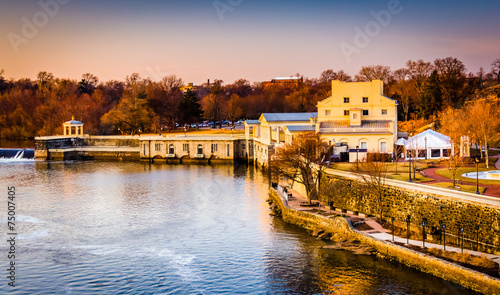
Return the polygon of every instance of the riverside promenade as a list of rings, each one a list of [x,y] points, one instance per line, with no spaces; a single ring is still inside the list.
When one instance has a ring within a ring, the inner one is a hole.
[[[422,247],[423,245],[422,240],[415,240],[409,239],[407,244],[407,238],[403,237],[394,236],[394,242],[393,241],[393,237],[389,230],[384,228],[376,221],[370,218],[366,219],[356,215],[328,209],[320,202],[319,206],[311,207],[305,207],[300,205],[307,203],[307,198],[293,189],[289,188],[287,190],[288,196],[284,196],[278,189],[278,192],[282,198],[286,199],[288,206],[292,209],[304,212],[316,213],[315,209],[326,213],[343,214],[348,216],[350,227],[351,225],[352,230],[368,235],[376,239],[387,243],[400,243]],[[466,253],[477,256],[481,256],[483,255],[500,265],[500,256],[466,249],[463,249],[464,253]],[[365,223],[371,227],[371,229],[363,230],[358,230],[352,227],[352,220],[364,219]],[[443,249],[443,245],[425,242],[425,247],[430,248]],[[446,251],[460,253],[462,252],[461,248],[456,247],[446,246]]]

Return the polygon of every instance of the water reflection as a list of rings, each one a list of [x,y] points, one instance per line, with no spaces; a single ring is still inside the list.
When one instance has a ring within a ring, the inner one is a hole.
[[[268,215],[268,179],[260,171],[245,165],[170,165],[128,162],[37,162],[29,164],[10,165],[0,168],[0,182],[19,187],[19,231],[21,240],[20,275],[24,280],[17,294],[89,293],[211,294],[453,294],[448,291],[450,284],[432,277],[374,257],[356,256],[348,252],[319,249],[325,243],[309,236],[304,231]],[[0,288],[2,294],[7,291],[4,283]],[[6,250],[3,244],[0,251]]]

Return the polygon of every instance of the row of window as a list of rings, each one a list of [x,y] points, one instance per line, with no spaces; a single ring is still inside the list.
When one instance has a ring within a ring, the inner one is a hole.
[[[368,103],[369,99],[368,101],[368,97],[362,97],[362,102],[364,103]],[[344,103],[350,103],[350,98],[348,97],[344,97]]]
[[[431,157],[435,158],[444,157],[448,157],[451,151],[452,150],[446,149],[431,149]],[[427,156],[427,150],[418,150],[418,158],[426,158]],[[415,150],[408,150],[407,153],[408,155],[406,156],[413,158],[415,158]]]
[[[380,142],[379,151],[381,153],[387,153],[387,143],[385,142]],[[366,150],[368,149],[367,144],[367,142],[360,142],[358,148],[362,150]],[[346,142],[340,142],[340,146],[348,146],[348,143]]]
[[[175,146],[171,143],[168,148],[168,154],[175,154]],[[212,145],[211,143],[211,152],[213,153],[218,151],[218,145],[217,143],[213,143]],[[189,152],[189,144],[187,143],[182,144],[183,152]],[[197,154],[203,154],[203,147],[200,143],[197,147]],[[154,147],[155,151],[161,151],[161,143],[155,143]],[[227,143],[227,155],[229,158],[230,147],[229,143],[228,145]],[[144,151],[144,155],[146,152],[146,144],[144,144]]]
[[[388,114],[388,110],[386,109],[382,109],[381,111],[381,115],[386,115]],[[363,116],[368,116],[369,114],[369,110],[362,110]],[[331,110],[325,110],[325,116],[330,116],[331,114]],[[344,110],[344,116],[349,116],[350,114],[350,110]]]

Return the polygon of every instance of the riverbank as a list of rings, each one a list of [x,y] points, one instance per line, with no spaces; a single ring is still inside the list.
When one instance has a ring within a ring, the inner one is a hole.
[[[500,280],[481,273],[438,258],[427,255],[390,242],[384,239],[374,237],[369,234],[354,229],[346,218],[334,216],[324,216],[315,213],[309,208],[305,209],[300,207],[300,201],[296,199],[290,202],[276,190],[271,189],[270,194],[270,200],[274,202],[275,209],[282,217],[286,221],[306,229],[318,232],[322,230],[332,236],[332,240],[344,238],[353,241],[358,241],[363,244],[372,247],[376,252],[376,254],[387,259],[398,262],[407,266],[457,284],[478,292],[486,294],[498,294],[500,291]],[[294,204],[291,207],[289,203]]]

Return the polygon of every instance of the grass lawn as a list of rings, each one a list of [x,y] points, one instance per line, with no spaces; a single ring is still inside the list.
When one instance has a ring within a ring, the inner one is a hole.
[[[408,172],[404,173],[399,173],[399,171],[398,169],[398,174],[389,174],[388,173],[387,178],[397,180],[404,181],[408,181],[409,175],[408,177]],[[417,172],[415,175],[415,179],[411,178],[413,179],[413,182],[420,183],[432,181],[434,180],[431,178],[425,177],[421,175],[421,174]],[[412,175],[413,177],[413,172]]]
[[[459,188],[453,188],[453,183],[443,182],[441,183],[428,184],[431,186],[439,187],[448,189],[460,191],[464,192],[475,193],[476,191],[476,186],[468,185],[458,185]],[[485,189],[486,188],[480,187],[479,187],[479,190],[482,195]]]
[[[333,163],[331,167],[330,168],[339,170],[344,171],[350,171],[356,167],[356,163]],[[408,174],[408,168],[409,170],[408,162],[401,162],[397,163],[397,172],[400,173],[404,174],[404,173]],[[388,167],[388,172],[395,172],[396,170],[396,163],[387,163]],[[417,168],[419,169],[423,169],[427,168],[427,164],[423,163],[417,162]],[[415,162],[412,162],[412,167],[414,163]]]
[[[466,182],[473,182],[477,181],[475,179],[463,177],[462,174],[472,172],[476,172],[476,168],[471,168],[467,167],[459,170],[459,175],[457,176],[457,180],[460,180]],[[434,172],[439,175],[447,178],[451,180],[451,175],[450,171],[446,168],[440,168],[442,169],[438,169]],[[481,184],[494,185],[500,185],[500,180],[483,180],[479,179],[479,183]],[[480,168],[479,171],[486,171],[488,170],[484,168]]]

